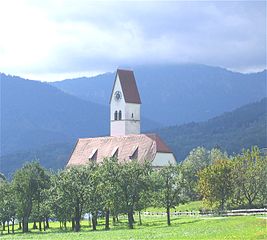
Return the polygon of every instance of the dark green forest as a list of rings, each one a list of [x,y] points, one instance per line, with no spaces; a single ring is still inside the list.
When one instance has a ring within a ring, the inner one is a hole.
[[[233,111],[201,123],[193,123],[165,128],[155,130],[170,147],[176,156],[176,160],[179,162],[183,161],[192,149],[198,146],[202,146],[208,149],[215,147],[219,147],[222,151],[226,151],[230,154],[241,152],[243,148],[247,148],[255,144],[261,148],[267,147],[266,138],[266,128],[267,110],[266,112],[267,97],[258,102],[244,106]],[[10,178],[13,172],[18,168],[22,166],[25,162],[33,160],[39,160],[41,164],[47,168],[57,169],[65,167],[76,140],[72,140],[65,143],[47,145],[41,148],[27,151],[23,151],[12,154],[5,155],[1,157],[1,171]]]
[[[219,147],[221,150],[226,151],[230,154],[239,153],[243,148],[247,148],[252,145],[256,145],[264,149],[267,145],[266,131],[267,113],[267,97],[258,102],[246,105],[233,111],[211,119],[205,122],[195,123],[191,123],[179,126],[174,126],[157,130],[156,131],[166,142],[171,148],[175,154],[178,161],[182,161],[186,156],[190,150],[198,146],[202,146],[209,149],[215,147]]]

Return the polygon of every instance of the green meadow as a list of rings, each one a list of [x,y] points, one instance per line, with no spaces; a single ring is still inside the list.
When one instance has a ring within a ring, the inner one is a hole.
[[[203,217],[199,216],[193,217],[187,217],[173,216],[172,219],[171,226],[167,226],[165,216],[146,216],[142,215],[142,225],[136,223],[133,230],[128,229],[126,218],[120,218],[118,223],[108,231],[104,231],[104,220],[99,219],[99,223],[96,231],[92,231],[88,221],[82,221],[82,227],[80,232],[76,233],[71,231],[69,222],[67,226],[67,230],[60,230],[58,222],[50,223],[50,228],[45,232],[41,232],[32,229],[30,233],[24,234],[19,231],[16,226],[15,234],[9,234],[5,231],[3,235],[0,235],[0,239],[33,239],[40,240],[44,239],[55,240],[63,240],[67,239],[76,240],[91,239],[98,240],[117,240],[126,239],[130,240],[149,239],[159,239],[163,240],[180,239],[234,239],[267,239],[267,233],[266,216],[253,216],[219,217]],[[134,218],[138,219],[137,214]]]

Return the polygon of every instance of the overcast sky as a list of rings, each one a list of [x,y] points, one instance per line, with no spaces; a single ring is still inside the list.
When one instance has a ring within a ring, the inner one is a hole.
[[[88,76],[107,71],[115,71],[118,66],[131,66],[144,64],[191,63],[200,63],[224,67],[233,70],[245,72],[258,71],[266,68],[266,1],[260,1],[165,1],[118,1],[52,0],[0,0],[0,72],[30,78],[50,81],[73,77]]]

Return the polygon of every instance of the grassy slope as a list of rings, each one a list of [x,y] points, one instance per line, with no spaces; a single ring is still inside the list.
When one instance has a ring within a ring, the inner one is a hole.
[[[208,218],[194,217],[172,217],[172,224],[170,227],[166,226],[166,220],[164,216],[152,217],[147,216],[143,218],[143,226],[136,225],[134,230],[127,229],[127,225],[125,219],[121,219],[121,223],[113,228],[109,231],[104,231],[103,221],[100,221],[100,226],[98,226],[98,231],[94,232],[86,226],[87,222],[83,222],[82,231],[78,233],[68,231],[59,230],[59,223],[51,223],[51,228],[46,233],[35,231],[29,234],[16,233],[15,235],[7,235],[1,236],[1,239],[51,239],[63,240],[64,239],[80,240],[87,239],[103,240],[122,239],[170,239],[240,239],[267,239],[266,219],[253,216],[241,217]]]
[[[175,212],[182,211],[180,212],[191,211],[197,211],[197,212],[202,209],[207,209],[206,205],[205,207],[202,201],[193,201],[191,202],[179,205],[176,207],[171,209],[171,212]],[[145,211],[150,212],[166,212],[166,209],[164,208],[158,208],[150,207],[145,210]]]

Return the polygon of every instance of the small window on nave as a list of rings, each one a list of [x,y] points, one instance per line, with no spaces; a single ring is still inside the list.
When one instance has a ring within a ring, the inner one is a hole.
[[[118,158],[118,155],[119,147],[115,147],[112,152],[111,155],[111,157],[116,158]]]
[[[119,114],[119,120],[123,119],[122,118],[122,113],[120,109]]]
[[[138,159],[138,146],[134,146],[132,150],[132,152],[130,156],[129,155],[129,159],[134,160],[134,159]]]
[[[97,161],[97,157],[98,149],[93,149],[93,150],[90,155],[88,159],[90,160],[88,161]]]

